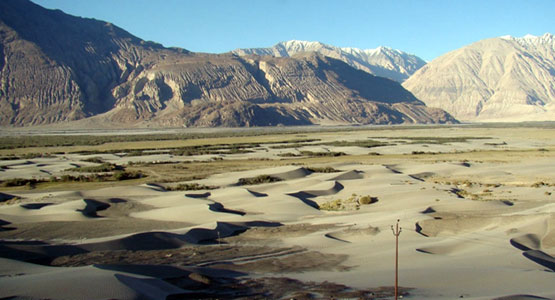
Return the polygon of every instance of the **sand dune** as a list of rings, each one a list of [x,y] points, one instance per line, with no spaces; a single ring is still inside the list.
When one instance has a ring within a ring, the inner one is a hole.
[[[371,226],[367,226],[369,227],[357,228],[351,227],[338,231],[331,232],[326,234],[326,237],[346,242],[350,242],[352,240],[356,241],[361,238],[365,238],[367,236],[377,235],[380,231],[379,229]]]
[[[25,270],[24,274],[2,278],[0,282],[0,297],[7,297],[20,294],[24,291],[23,295],[37,299],[51,298],[57,299],[166,299],[170,295],[182,294],[186,291],[175,287],[157,278],[127,273],[101,269],[93,266],[74,268],[57,268],[41,267],[24,263],[1,259],[2,267],[0,271],[7,275],[9,270]]]
[[[354,180],[363,179],[364,177],[364,172],[356,170],[352,170],[344,172],[340,175],[332,178],[330,180],[336,181],[349,180]]]
[[[17,296],[38,299],[165,299],[173,295],[195,298],[192,288],[214,287],[224,272],[200,267],[210,265],[228,269],[230,277],[241,276],[235,287],[243,285],[260,286],[264,277],[288,277],[284,282],[331,282],[358,289],[393,285],[394,238],[390,228],[399,218],[402,229],[399,247],[401,286],[412,288],[409,299],[554,299],[555,243],[555,161],[554,157],[555,137],[551,131],[458,128],[419,128],[409,131],[414,136],[494,136],[492,140],[469,139],[465,142],[411,144],[403,130],[387,130],[328,133],[317,136],[323,142],[347,139],[355,141],[381,135],[380,140],[398,144],[370,149],[382,155],[365,155],[371,150],[359,147],[307,146],[314,151],[342,151],[351,155],[338,157],[284,158],[276,154],[295,150],[262,148],[238,155],[220,155],[222,159],[248,163],[248,158],[264,158],[270,167],[236,172],[222,172],[189,183],[217,187],[209,190],[167,191],[161,183],[119,185],[95,189],[55,190],[11,189],[0,192],[0,272],[0,298]],[[1,161],[0,180],[17,176],[28,178],[58,174],[73,165],[92,164],[80,161],[91,157],[75,154],[40,159]],[[166,155],[129,157],[102,153],[102,159],[119,163],[155,159],[165,162],[195,160],[216,164],[211,155],[181,157]],[[323,203],[364,197],[379,199],[371,204],[358,204],[351,210],[319,210]],[[261,175],[277,176],[281,181],[238,186],[239,179]],[[84,267],[46,267],[55,260],[94,264]],[[340,172],[320,173],[313,166],[332,167]],[[110,263],[95,266],[95,259]],[[502,147],[486,143],[504,141]],[[445,152],[432,154],[411,154],[414,152]],[[305,290],[307,286],[297,286],[296,290]],[[294,298],[291,293],[280,298]]]
[[[459,254],[465,250],[466,248],[470,248],[474,246],[474,244],[459,240],[450,241],[449,239],[445,241],[437,242],[431,245],[423,247],[418,248],[415,250],[421,252],[425,253],[430,254],[444,255]]]
[[[509,296],[506,296],[493,299],[496,300],[526,300],[543,299],[548,299],[550,298],[546,298],[532,295],[513,295]]]
[[[301,178],[305,177],[311,174],[312,174],[312,172],[305,168],[295,168],[295,169],[288,171],[287,171],[280,173],[273,173],[269,175],[271,175],[279,178],[283,180],[289,180]]]
[[[87,219],[88,217],[84,212],[88,204],[83,200],[74,200],[63,203],[55,204],[47,203],[38,209],[33,209],[25,208],[25,206],[19,205],[0,207],[0,218],[15,223],[23,223],[47,221],[51,220],[64,221],[78,221]],[[39,203],[35,203],[35,208],[38,208]],[[89,212],[93,209],[89,207]]]
[[[523,255],[533,261],[555,272],[555,258],[552,256],[542,251],[538,250],[528,250],[523,252]]]
[[[511,244],[517,248],[524,251],[541,249],[541,239],[538,235],[534,234],[528,234],[517,237],[511,239]]]
[[[302,190],[297,193],[293,193],[289,195],[294,195],[297,197],[301,197],[300,194],[304,197],[316,197],[320,196],[333,195],[339,192],[344,189],[344,185],[337,181],[333,181],[329,182],[324,182],[318,185],[311,187],[315,190]]]

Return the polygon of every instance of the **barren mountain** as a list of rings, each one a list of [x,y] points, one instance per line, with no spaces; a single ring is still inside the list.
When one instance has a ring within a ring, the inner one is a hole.
[[[522,38],[504,37],[483,40],[446,54],[429,63],[404,82],[403,86],[428,105],[444,109],[460,120],[477,121],[526,121],[555,120],[555,37],[548,33],[538,37],[529,35]]]
[[[279,43],[269,48],[259,48],[237,49],[232,52],[239,55],[255,54],[263,56],[288,57],[301,52],[315,52],[344,61],[351,66],[377,76],[385,77],[400,82],[402,82],[420,68],[426,64],[424,60],[414,55],[406,53],[402,51],[385,47],[379,47],[375,49],[341,48],[317,42],[301,41],[293,40]]]
[[[2,0],[0,4],[0,125],[24,126],[64,122],[86,118],[93,124],[117,124],[121,126],[241,126],[291,125],[332,123],[352,123],[367,124],[456,122],[450,115],[439,109],[428,108],[398,83],[357,70],[338,60],[315,54],[302,55],[291,58],[204,54],[192,53],[182,49],[169,49],[153,42],[146,42],[111,24],[100,21],[69,16],[58,10],[48,10],[25,0]]]
[[[32,125],[79,119],[108,111],[112,109],[117,99],[112,94],[112,89],[140,73],[143,69],[169,55],[177,55],[178,51],[165,49],[158,44],[142,41],[112,24],[95,20],[74,17],[57,10],[48,10],[25,0],[0,0],[0,125]]]

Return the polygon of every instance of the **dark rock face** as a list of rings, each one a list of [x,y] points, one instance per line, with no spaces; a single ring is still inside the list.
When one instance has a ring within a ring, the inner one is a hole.
[[[354,69],[341,61],[315,54],[286,58],[249,56],[197,54],[181,49],[169,49],[151,42],[146,42],[109,23],[70,16],[56,10],[48,10],[25,0],[2,0],[0,4],[0,126],[22,126],[48,124],[90,118],[94,122],[111,122],[127,126],[244,126],[300,125],[330,122],[369,124],[457,122],[451,116],[440,110],[428,108],[396,82]]]

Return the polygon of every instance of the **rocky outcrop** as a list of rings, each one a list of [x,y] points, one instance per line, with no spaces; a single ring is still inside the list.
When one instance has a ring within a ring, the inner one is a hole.
[[[172,62],[162,61],[143,71],[134,78],[114,88],[115,108],[106,115],[110,120],[137,124],[147,121],[163,126],[255,126],[300,125],[329,123],[384,124],[413,123],[433,123],[456,122],[452,117],[440,110],[429,108],[394,81],[351,68],[343,62],[313,53],[293,58],[279,58],[254,56],[240,57],[233,55],[191,55]]]
[[[522,38],[504,37],[484,40],[444,55],[432,61],[404,82],[403,86],[428,105],[444,109],[460,120],[473,121],[530,121],[555,120],[555,39],[550,33],[539,37],[527,36]]]
[[[67,122],[86,118],[90,124],[115,124],[121,126],[248,126],[295,125],[331,123],[379,124],[456,122],[451,116],[440,110],[428,108],[398,83],[357,70],[338,60],[313,53],[284,58],[190,53],[182,49],[168,49],[151,42],[145,42],[111,24],[100,21],[69,16],[60,11],[47,10],[25,0],[0,0],[0,42],[2,52],[0,103],[0,125],[24,126]]]
[[[231,52],[242,56],[253,54],[263,56],[286,57],[290,57],[303,52],[316,52],[328,57],[334,58],[345,62],[351,66],[377,76],[384,77],[400,82],[402,82],[427,63],[417,56],[398,50],[385,47],[379,47],[375,49],[341,48],[317,42],[299,41],[293,40],[279,43],[269,48],[256,48],[238,49]]]
[[[457,122],[442,110],[429,108],[394,81],[354,69],[340,61],[317,54],[311,53],[291,58],[261,57],[257,56],[241,57],[230,55],[191,55],[173,63],[161,62],[142,72],[136,78],[114,88],[115,97],[119,99],[110,115],[111,120],[123,120],[139,122],[147,120],[166,126],[252,126],[297,125],[332,123],[380,124]]]

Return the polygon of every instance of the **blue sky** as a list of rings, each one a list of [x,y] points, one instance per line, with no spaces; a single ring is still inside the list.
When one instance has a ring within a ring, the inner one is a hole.
[[[242,48],[271,46],[278,42],[295,39],[299,40],[318,41],[341,47],[353,47],[365,49],[387,46],[415,54],[428,61],[448,52],[482,39],[507,35],[520,37],[527,34],[542,35],[547,32],[555,33],[555,0],[337,0],[137,0],[32,0],[37,4],[49,8],[61,9],[68,14],[108,21],[143,39],[155,41],[168,47],[175,46],[198,52],[220,53]]]

